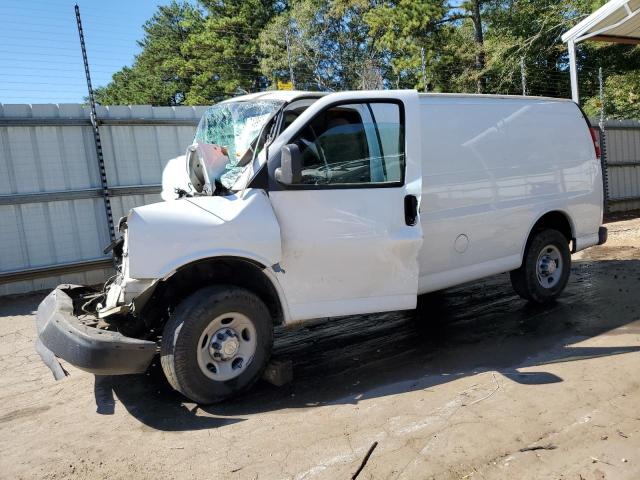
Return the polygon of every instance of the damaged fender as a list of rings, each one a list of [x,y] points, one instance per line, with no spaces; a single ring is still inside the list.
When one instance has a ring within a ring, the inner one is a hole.
[[[220,256],[230,256],[249,259],[266,266],[274,265],[280,261],[282,256],[280,229],[268,196],[263,190],[249,189],[242,195],[192,197],[169,202],[156,203],[133,209],[128,220],[128,247],[129,277],[139,279],[163,279],[182,266],[201,259]]]

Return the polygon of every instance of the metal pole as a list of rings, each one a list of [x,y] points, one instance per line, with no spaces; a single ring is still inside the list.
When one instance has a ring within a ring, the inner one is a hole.
[[[522,91],[522,95],[525,96],[527,95],[527,84],[526,73],[524,57],[521,57],[520,62],[521,75]]]
[[[292,86],[292,87],[295,91],[295,81],[293,68],[291,60],[290,46],[289,37],[289,31],[287,30],[285,34],[287,52],[287,56],[290,74],[290,79]]]
[[[112,241],[116,240],[111,204],[110,200],[106,173],[97,118],[95,104],[94,94],[92,86],[82,24],[79,7],[76,3],[75,8],[75,12],[86,78],[88,90],[90,107],[90,117],[99,169],[102,192],[110,239]]]
[[[570,77],[572,97],[573,101],[579,104],[578,72],[577,69],[576,52],[575,43],[572,39],[568,42],[568,46],[570,69]]]
[[[425,92],[429,91],[428,90],[427,81],[426,69],[425,54],[425,50],[423,46],[421,49],[421,65],[422,73],[423,87]]]
[[[603,74],[602,67],[599,67],[598,77],[599,85],[600,114],[599,125],[601,130],[604,130],[604,116],[605,112],[604,95]]]
[[[598,77],[599,85],[599,99],[601,104],[600,109],[599,128],[599,138],[601,154],[601,166],[603,181],[604,213],[607,214],[610,212],[609,200],[610,194],[609,189],[608,168],[605,127],[605,103],[603,73],[602,67],[599,67]]]

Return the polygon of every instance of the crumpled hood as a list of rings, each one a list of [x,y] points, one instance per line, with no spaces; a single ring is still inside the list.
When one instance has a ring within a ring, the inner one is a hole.
[[[281,259],[281,243],[279,226],[268,197],[264,191],[249,189],[242,195],[196,197],[152,204],[132,209],[127,222],[128,229],[127,250],[130,277],[139,279],[163,278],[181,266],[200,259],[217,256],[232,256],[250,259],[269,267]]]

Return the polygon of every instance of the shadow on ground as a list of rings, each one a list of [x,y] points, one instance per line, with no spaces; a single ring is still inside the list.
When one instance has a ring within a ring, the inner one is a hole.
[[[40,302],[45,298],[49,291],[41,291],[43,292],[15,295],[11,295],[0,297],[0,308],[1,316],[31,315],[35,313]]]
[[[279,389],[261,381],[246,395],[218,405],[198,407],[170,389],[156,363],[145,376],[96,377],[95,395],[98,414],[112,414],[117,400],[139,421],[154,429],[171,431],[215,428],[243,420],[243,416],[261,412],[292,408],[310,408],[327,404],[356,403],[362,400],[433,387],[462,377],[495,370],[514,381],[531,386],[564,381],[543,368],[547,364],[637,352],[640,347],[580,347],[568,346],[626,325],[625,332],[640,332],[640,310],[637,299],[632,296],[640,279],[640,260],[594,261],[576,263],[566,292],[558,302],[544,307],[528,305],[512,292],[507,274],[448,290],[428,297],[424,315],[416,320],[414,312],[399,312],[349,317],[320,322],[294,331],[281,330],[276,333],[275,357],[292,359],[294,366],[294,382]],[[520,372],[523,367],[538,367],[536,372]]]

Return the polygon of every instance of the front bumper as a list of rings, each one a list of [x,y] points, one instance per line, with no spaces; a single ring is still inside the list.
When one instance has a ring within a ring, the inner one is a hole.
[[[80,369],[96,374],[107,375],[135,374],[145,372],[157,351],[156,343],[124,336],[118,332],[108,331],[85,325],[74,313],[73,299],[87,288],[74,285],[60,285],[45,298],[38,307],[36,319],[38,334],[36,349],[44,362],[52,371],[57,380],[66,374],[55,357],[61,358]]]

